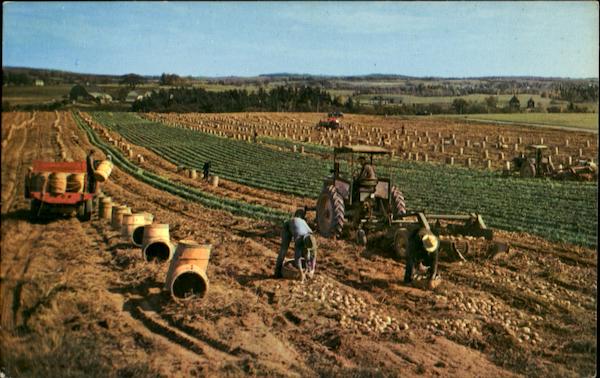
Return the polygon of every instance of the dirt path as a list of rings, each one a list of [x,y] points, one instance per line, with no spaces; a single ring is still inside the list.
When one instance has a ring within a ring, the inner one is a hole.
[[[506,259],[492,260],[483,255],[472,255],[467,263],[442,262],[443,284],[434,293],[401,285],[404,265],[373,245],[366,250],[348,242],[319,239],[320,251],[317,280],[304,285],[292,280],[274,280],[271,275],[279,241],[279,230],[271,225],[209,209],[155,189],[116,169],[103,190],[119,203],[154,214],[157,223],[169,223],[172,240],[190,239],[214,245],[208,270],[211,288],[206,299],[177,306],[162,289],[167,266],[141,262],[139,249],[128,244],[105,222],[94,217],[90,224],[73,219],[59,219],[43,224],[31,224],[26,217],[27,207],[20,185],[13,185],[12,206],[2,209],[2,369],[12,376],[60,375],[62,369],[101,376],[221,376],[225,375],[302,376],[372,376],[376,375],[433,376],[584,376],[592,373],[595,365],[596,272],[594,251],[552,244],[526,235],[501,233],[502,237],[520,243]],[[82,159],[91,146],[68,113],[60,113],[62,148],[53,132],[54,113],[40,113],[28,135],[23,151],[39,151],[39,157],[52,158],[63,151],[74,159]],[[18,178],[33,155],[18,153],[20,143],[10,142],[3,165],[3,186],[7,162],[18,170],[7,178]],[[167,166],[156,156],[146,161],[159,171]],[[291,203],[292,199],[273,197],[272,205]],[[262,193],[260,197],[268,203],[270,194]]]

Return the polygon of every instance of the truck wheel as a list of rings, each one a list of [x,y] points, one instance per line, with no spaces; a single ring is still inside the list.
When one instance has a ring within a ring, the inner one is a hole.
[[[93,204],[91,199],[87,200],[78,206],[78,217],[80,221],[87,221],[91,220],[92,214]]]
[[[402,215],[406,213],[406,208],[405,201],[404,197],[402,193],[396,186],[392,186],[391,191],[391,200],[392,214],[395,219]]]
[[[316,213],[317,223],[319,232],[322,236],[327,237],[340,236],[345,222],[344,215],[345,210],[343,200],[333,184],[324,188],[318,199]]]
[[[38,219],[39,216],[38,216],[41,206],[41,201],[40,201],[37,199],[32,199],[30,205],[30,217],[33,221],[34,220]]]

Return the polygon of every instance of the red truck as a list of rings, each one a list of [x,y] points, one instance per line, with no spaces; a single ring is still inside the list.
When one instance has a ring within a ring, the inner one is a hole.
[[[93,208],[93,199],[96,194],[90,192],[88,186],[86,163],[85,161],[69,162],[56,162],[34,161],[32,167],[25,180],[25,198],[31,199],[30,213],[33,219],[37,218],[42,214],[71,214],[75,211],[80,221],[90,221]],[[50,190],[49,180],[49,173],[65,173],[71,175],[75,175],[80,174],[76,178],[80,184],[76,190],[70,191],[68,189],[58,192]]]

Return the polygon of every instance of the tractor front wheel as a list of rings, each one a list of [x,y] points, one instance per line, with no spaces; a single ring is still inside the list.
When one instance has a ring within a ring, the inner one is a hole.
[[[341,235],[345,221],[344,216],[345,209],[343,200],[333,184],[324,188],[318,199],[317,204],[316,214],[318,229],[320,234],[325,237],[336,237]]]
[[[396,186],[392,186],[391,191],[391,199],[392,215],[396,218],[406,213],[406,208],[405,201],[404,197],[402,193]]]

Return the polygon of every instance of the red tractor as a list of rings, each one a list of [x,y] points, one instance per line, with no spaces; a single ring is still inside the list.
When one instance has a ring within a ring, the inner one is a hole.
[[[328,114],[328,118],[324,120],[321,120],[317,123],[316,128],[318,130],[325,129],[329,129],[334,130],[343,129],[339,119],[343,117],[343,113],[339,112],[332,112]]]
[[[89,191],[86,174],[86,161],[70,162],[56,162],[34,161],[32,167],[25,180],[25,198],[31,199],[30,212],[32,219],[36,219],[42,215],[52,213],[66,215],[75,212],[81,221],[90,221],[92,213],[94,193]]]

